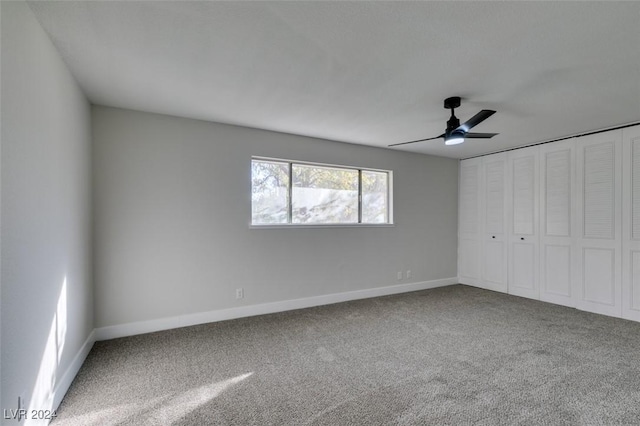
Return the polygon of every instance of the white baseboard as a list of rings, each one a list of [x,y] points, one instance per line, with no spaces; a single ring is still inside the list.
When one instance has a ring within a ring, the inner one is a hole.
[[[56,385],[53,393],[52,406],[52,410],[56,410],[58,407],[88,355],[95,341],[96,332],[95,328],[89,335],[84,343],[74,358],[72,362]]]
[[[103,327],[95,329],[95,340],[99,341],[183,327],[206,323],[280,312],[330,304],[349,301],[428,289],[456,284],[458,283],[457,277],[396,285],[324,295],[298,299],[232,308],[139,322]]]

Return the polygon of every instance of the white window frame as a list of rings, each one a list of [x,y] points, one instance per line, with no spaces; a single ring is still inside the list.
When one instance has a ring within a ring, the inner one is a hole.
[[[261,229],[318,228],[370,227],[394,227],[393,212],[393,171],[389,170],[373,168],[331,164],[270,157],[258,156],[252,156],[250,160],[285,163],[289,164],[289,189],[288,208],[291,209],[292,205],[291,193],[293,186],[291,179],[291,172],[293,164],[307,166],[315,166],[349,170],[355,170],[359,172],[358,185],[358,216],[360,221],[362,214],[362,187],[361,172],[366,171],[383,173],[387,173],[387,207],[388,221],[384,223],[309,223],[311,224],[299,223],[257,224],[253,224],[251,214],[249,218],[249,227],[253,229]],[[290,213],[287,220],[291,220]],[[251,193],[252,188],[248,189]]]

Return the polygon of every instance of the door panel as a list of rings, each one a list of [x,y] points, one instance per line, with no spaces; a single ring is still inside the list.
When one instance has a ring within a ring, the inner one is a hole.
[[[574,276],[572,272],[575,262],[576,253],[574,247],[574,242],[576,233],[575,206],[575,139],[561,142],[552,143],[541,146],[540,163],[541,176],[540,203],[540,299],[546,301],[573,307],[575,303],[572,293]]]
[[[572,251],[570,245],[560,245],[544,244],[544,254],[541,260],[544,265],[542,276],[544,284],[543,287],[544,298],[541,295],[541,299],[553,299],[555,297],[571,298],[571,285]],[[570,304],[567,299],[567,304]]]
[[[490,290],[507,292],[507,274],[505,229],[506,225],[505,199],[506,175],[506,154],[502,153],[483,157],[483,195],[481,203],[483,207],[483,232],[482,263],[484,267],[482,277],[482,287]]]
[[[471,277],[478,276],[478,272],[480,269],[478,252],[479,254],[479,242],[475,239],[459,239],[459,277]],[[473,283],[464,283],[468,285]]]
[[[535,247],[533,244],[523,243],[512,243],[512,263],[513,271],[512,280],[510,281],[510,292],[516,294],[516,292],[511,290],[522,290],[528,292],[534,291],[536,287],[535,276],[535,266],[533,260],[535,257]]]
[[[510,202],[509,207],[510,212],[509,249],[509,293],[520,296],[539,299],[538,274],[538,259],[539,255],[538,234],[538,151],[538,147],[532,147],[509,152],[509,175],[510,189],[508,198]]]
[[[615,268],[615,249],[590,248],[583,249],[583,263],[584,291],[583,296],[584,300],[595,303],[612,306],[615,306],[615,277],[616,273]]]
[[[512,197],[513,217],[513,233],[520,235],[534,235],[535,219],[534,205],[535,203],[535,186],[536,182],[535,163],[536,158],[533,154],[521,157],[517,157],[513,159],[512,179],[513,187]]]
[[[628,292],[626,293],[628,302],[627,309],[629,312],[626,313],[625,318],[632,319],[640,321],[640,316],[636,313],[640,311],[640,250],[634,250],[630,252],[631,258],[631,272],[630,277],[631,281],[629,284]]]
[[[615,144],[610,142],[583,147],[584,173],[583,177],[584,181],[583,193],[584,199],[583,205],[584,213],[584,238],[611,239],[615,238],[614,230],[615,226],[615,164]]]
[[[623,254],[623,318],[640,321],[640,126],[624,128],[622,133],[624,158],[623,171],[623,234],[622,238]]]
[[[467,234],[477,234],[479,231],[479,222],[480,210],[479,205],[480,185],[480,159],[462,161],[460,165],[460,232]]]
[[[572,146],[568,146],[560,147],[554,146],[552,147],[545,147],[548,151],[544,152],[543,161],[544,197],[544,225],[543,229],[544,235],[548,236],[571,237],[571,209],[572,175],[571,170],[573,153]],[[551,151],[555,148],[559,150]]]
[[[459,210],[458,279],[460,283],[477,286],[481,285],[481,243],[482,239],[481,228],[481,210],[480,206],[481,186],[481,174],[482,158],[473,159],[460,161],[459,198]]]
[[[500,286],[504,281],[504,259],[503,255],[504,247],[504,242],[500,241],[496,242],[488,241],[485,243],[484,260],[484,272],[483,276],[485,283],[489,284],[494,283]]]
[[[576,307],[584,310],[618,317],[622,315],[622,255],[621,197],[622,191],[622,132],[618,130],[584,137],[577,141],[577,165],[578,185],[577,198],[579,230],[577,237],[576,247],[580,254],[575,270],[577,276],[575,292]]]

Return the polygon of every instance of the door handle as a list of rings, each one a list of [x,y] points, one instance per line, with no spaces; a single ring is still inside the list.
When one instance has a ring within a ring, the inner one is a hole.
[[[523,237],[519,238],[523,241],[526,239]]]
[[[493,236],[491,237],[494,239],[497,237]]]

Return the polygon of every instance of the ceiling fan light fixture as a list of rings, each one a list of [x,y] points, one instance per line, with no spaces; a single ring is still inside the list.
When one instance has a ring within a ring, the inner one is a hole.
[[[461,132],[453,132],[453,133],[445,138],[445,145],[455,145],[463,143],[465,141],[464,134]]]
[[[446,146],[461,144],[468,138],[473,139],[489,139],[497,135],[497,133],[474,133],[469,131],[474,127],[493,115],[497,111],[491,110],[482,110],[464,123],[460,124],[459,120],[454,113],[454,109],[460,106],[461,97],[451,97],[444,100],[444,107],[451,110],[451,116],[447,123],[446,132],[438,136],[387,145],[392,147],[443,138]]]

